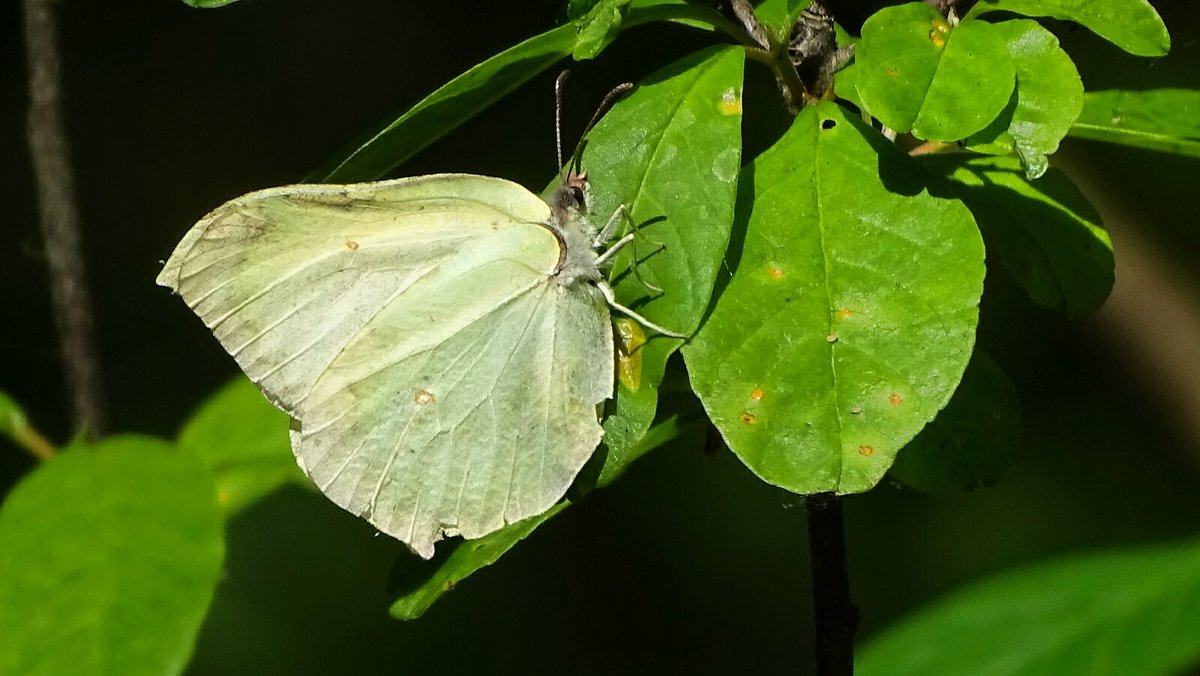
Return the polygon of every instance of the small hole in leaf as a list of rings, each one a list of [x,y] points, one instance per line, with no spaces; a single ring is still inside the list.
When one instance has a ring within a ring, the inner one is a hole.
[[[837,124],[835,120],[829,119],[825,119],[821,125],[822,129],[826,130],[833,129]]]

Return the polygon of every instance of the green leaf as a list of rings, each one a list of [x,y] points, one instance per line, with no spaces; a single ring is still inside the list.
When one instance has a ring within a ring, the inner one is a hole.
[[[390,591],[397,596],[389,611],[395,618],[408,620],[418,618],[443,595],[472,574],[492,564],[541,525],[574,503],[568,498],[543,514],[510,525],[501,530],[479,539],[458,542],[454,548],[439,549],[433,561],[421,561],[412,556],[401,559],[393,570]],[[619,458],[607,457],[596,486],[603,487],[610,483],[626,469],[633,460],[679,436],[702,430],[702,417],[683,414],[672,414],[645,433],[639,443]]]
[[[1110,293],[1114,280],[1114,263],[1111,240],[1102,227],[1099,215],[1064,173],[1053,168],[1034,184],[1026,180],[1018,160],[1010,157],[978,157],[964,160],[962,156],[941,155],[924,158],[923,162],[931,171],[954,179],[946,187],[971,209],[983,230],[989,244],[1003,258],[1006,268],[1037,304],[1063,312],[1072,317],[1082,317],[1098,309]]]
[[[565,25],[529,39],[475,66],[441,87],[360,144],[346,155],[315,172],[313,178],[322,182],[351,182],[377,179],[553,64],[570,54],[575,45],[576,29],[574,25]]]
[[[1147,0],[980,0],[966,15],[968,19],[993,11],[1004,11],[1034,17],[1049,17],[1076,22],[1128,52],[1140,56],[1162,56],[1170,50],[1170,36],[1160,16]]]
[[[515,523],[479,539],[456,542],[455,547],[439,549],[434,561],[418,561],[412,557],[401,559],[392,575],[390,591],[399,597],[390,606],[390,614],[397,619],[410,620],[420,617],[444,594],[470,575],[496,562],[499,558],[543,523],[555,516],[570,505],[569,500],[557,504],[544,513]]]
[[[934,198],[924,190],[924,171],[883,137],[830,102],[804,108],[784,137],[743,171],[738,220],[728,260],[734,271],[698,334],[683,350],[694,389],[731,449],[763,480],[798,493],[866,491],[878,482],[898,452],[948,402],[971,356],[984,271],[983,243],[967,209],[959,201]]]
[[[1000,154],[1017,153],[1024,163],[1028,177],[1032,179],[1042,176],[1049,167],[1047,156],[1054,153],[1082,110],[1084,91],[1082,82],[1072,61],[1060,47],[1057,37],[1035,22],[1030,20],[1015,20],[996,24],[995,30],[1007,44],[1016,68],[1017,86],[1012,105],[986,129],[967,140],[972,150]]]
[[[289,440],[289,417],[268,402],[256,386],[244,377],[238,377],[215,394],[197,410],[180,432],[178,443],[180,448],[195,455],[210,471],[215,479],[218,502],[226,516],[231,516],[250,504],[287,483],[310,485],[296,463]]]
[[[578,23],[578,31],[572,55],[576,61],[586,60],[594,58],[615,39],[619,33],[632,0],[600,0]]]
[[[888,474],[907,485],[930,494],[945,494],[995,486],[1012,465],[1019,446],[1021,427],[1020,405],[1014,388],[998,365],[977,349],[974,354],[959,386],[945,409],[902,450]]]
[[[1125,91],[1117,90],[1090,92],[1085,95],[1083,111],[1070,131],[1072,136],[1167,152],[1200,158],[1200,91],[1180,89],[1158,89],[1142,91]]]
[[[1182,673],[1200,657],[1200,541],[1192,540],[1174,544],[1072,556],[999,574],[970,586],[928,606],[871,640],[858,656],[856,673],[865,676],[904,674],[914,676],[978,674],[1081,676],[1151,676]]]
[[[209,474],[195,458],[155,439],[124,436],[61,453],[24,478],[6,499],[0,514],[0,673],[27,676],[73,674],[170,674],[183,672],[219,577],[223,556],[222,524]]]
[[[733,216],[740,159],[740,139],[743,51],[737,48],[717,47],[695,52],[653,74],[610,111],[590,134],[582,165],[591,179],[592,217],[602,222],[622,204],[628,207],[632,222],[639,225],[638,237],[618,258],[612,275],[618,300],[671,331],[694,332],[707,306],[728,241]],[[680,341],[648,332],[648,340],[641,349],[641,384],[636,390],[621,382],[604,423],[607,452],[619,457],[640,440],[656,414],[657,392],[669,355],[679,348]],[[627,267],[635,251],[639,258],[638,271],[643,279],[665,291],[656,296],[637,280]]]
[[[910,3],[879,10],[866,21],[856,50],[858,94],[870,114],[897,132],[912,132],[916,137],[927,140],[952,141],[964,138],[984,128],[1005,109],[1015,85],[1015,67],[1003,37],[991,23],[967,20],[954,28],[933,8],[923,3]]]

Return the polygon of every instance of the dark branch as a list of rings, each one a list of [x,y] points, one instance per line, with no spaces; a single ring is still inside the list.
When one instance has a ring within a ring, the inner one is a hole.
[[[70,166],[70,155],[62,117],[60,89],[61,73],[55,17],[49,0],[25,0],[25,30],[29,79],[30,104],[28,122],[29,142],[37,189],[39,214],[63,362],[65,382],[77,431],[95,434],[102,432],[105,417],[98,362],[94,354],[91,308],[80,244],[79,218]]]
[[[842,506],[841,499],[831,494],[820,494],[809,497],[806,503],[809,536],[816,632],[816,672],[818,676],[850,676],[853,672],[853,642],[858,624],[858,613],[850,598]]]

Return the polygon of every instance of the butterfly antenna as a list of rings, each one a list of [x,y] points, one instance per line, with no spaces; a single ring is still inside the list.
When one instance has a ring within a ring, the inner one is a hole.
[[[633,88],[633,83],[627,82],[614,87],[604,98],[581,135],[580,140],[572,156],[573,171],[579,173],[581,159],[586,143],[587,135],[618,99]]]
[[[556,105],[555,106],[555,134],[556,138],[557,166],[561,168],[563,165],[561,125],[562,113],[563,89],[564,84],[570,74],[570,70],[563,70],[556,79],[555,88]]]

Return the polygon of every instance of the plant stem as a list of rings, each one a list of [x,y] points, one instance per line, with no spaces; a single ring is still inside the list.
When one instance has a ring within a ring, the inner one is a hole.
[[[27,424],[13,431],[11,439],[40,461],[47,461],[57,453],[55,446],[35,429]]]
[[[70,398],[75,428],[85,434],[102,432],[105,417],[98,362],[94,352],[91,304],[81,252],[79,218],[71,170],[60,96],[61,67],[57,44],[57,30],[51,0],[25,0],[25,29],[30,99],[28,122],[29,143],[37,188],[40,223],[44,242],[67,391]]]
[[[858,624],[858,612],[850,599],[843,513],[841,499],[833,494],[818,494],[810,497],[805,501],[809,536],[815,619],[816,675],[821,676],[848,676],[853,674],[853,640]]]

